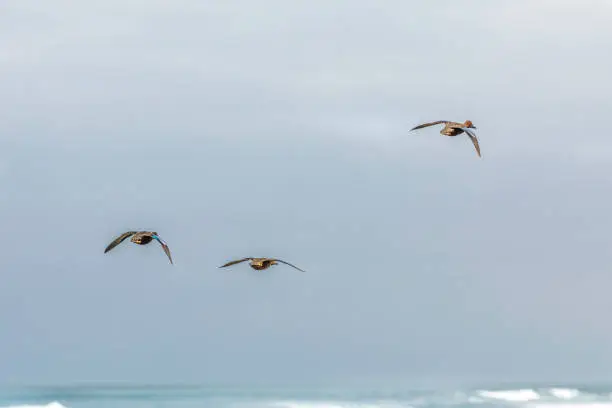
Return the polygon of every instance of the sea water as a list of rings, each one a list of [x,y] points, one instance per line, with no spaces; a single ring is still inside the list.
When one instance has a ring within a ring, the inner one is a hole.
[[[0,408],[188,408],[416,408],[434,408],[438,407],[469,408],[507,407],[520,408],[612,408],[612,387],[550,387],[546,388],[524,387],[513,389],[471,389],[444,391],[400,390],[384,391],[357,389],[306,389],[284,388],[280,389],[159,386],[67,386],[63,387],[19,387],[0,389]]]

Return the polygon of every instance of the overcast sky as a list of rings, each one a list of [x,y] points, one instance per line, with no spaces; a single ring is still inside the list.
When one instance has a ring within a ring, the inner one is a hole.
[[[608,379],[612,362],[611,287],[612,133],[608,125],[612,108],[612,3],[605,0],[420,1],[398,0],[125,1],[3,0],[0,9],[0,383],[54,383],[84,381],[189,382],[371,381],[384,379],[497,380],[521,379],[564,380]],[[408,133],[419,122],[439,120],[474,121],[484,158],[479,159],[467,137],[444,138],[437,127]],[[169,244],[176,265],[170,265],[158,244],[139,246],[126,242],[106,255],[102,251],[115,236],[129,229],[157,231]],[[280,265],[260,273],[243,264],[224,270],[215,267],[231,259],[247,256],[277,256],[308,270],[305,274]]]

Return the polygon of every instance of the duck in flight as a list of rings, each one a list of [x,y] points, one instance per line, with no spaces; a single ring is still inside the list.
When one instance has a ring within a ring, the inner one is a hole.
[[[156,240],[160,243],[171,264],[173,263],[169,247],[159,236],[157,232],[143,231],[129,231],[122,234],[110,243],[105,249],[104,253],[107,253],[126,239],[131,236],[131,242],[140,245],[145,245],[150,243],[151,241]]]
[[[435,125],[441,124],[445,125],[439,133],[446,136],[456,136],[461,134],[465,132],[470,138],[474,146],[479,157],[481,157],[480,149],[478,140],[474,133],[471,129],[477,129],[470,120],[467,120],[463,123],[454,122],[441,120],[442,121],[437,121],[423,124],[416,126],[411,131]]]
[[[277,265],[279,262],[285,264],[294,268],[302,272],[306,272],[305,271],[289,263],[279,259],[271,258],[258,258],[249,257],[229,262],[219,267],[220,268],[226,267],[250,260],[250,267],[256,270],[264,270],[268,268],[273,265]]]

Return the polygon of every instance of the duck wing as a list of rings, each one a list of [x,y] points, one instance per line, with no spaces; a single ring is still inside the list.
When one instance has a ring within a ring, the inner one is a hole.
[[[111,250],[122,242],[127,238],[137,233],[137,231],[129,231],[122,234],[110,243],[106,248],[104,252],[105,253],[109,252]]]
[[[218,267],[219,268],[227,267],[233,265],[243,262],[251,260],[255,258],[249,257],[248,257],[242,259],[231,261],[223,265]]]
[[[423,128],[431,126],[440,124],[444,124],[449,123],[449,121],[443,120],[439,121],[438,121],[426,123],[419,125],[411,129],[411,131],[414,130]]]
[[[170,250],[168,246],[160,237],[156,235],[152,235],[153,238],[159,242],[168,258],[169,259],[171,264],[173,264],[173,261],[171,255]]]
[[[276,261],[285,264],[294,268],[302,272],[306,272],[305,271],[290,263],[279,259],[273,259],[273,261]]]
[[[461,128],[470,138],[474,146],[479,157],[481,157],[481,156],[478,139],[477,138],[473,132],[470,129],[466,128]]]

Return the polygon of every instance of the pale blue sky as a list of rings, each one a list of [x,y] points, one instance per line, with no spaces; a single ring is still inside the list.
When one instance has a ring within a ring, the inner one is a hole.
[[[0,245],[0,383],[53,383],[69,381],[214,382],[344,381],[378,379],[602,379],[612,363],[610,226],[612,145],[606,123],[612,109],[611,5],[605,1],[292,1],[112,1],[96,2],[5,0],[0,5]],[[155,229],[170,245],[176,265],[170,266],[158,245],[140,247],[127,243],[104,256],[103,249],[117,234],[129,229]],[[408,134],[417,123],[442,119],[475,122],[484,158],[478,159],[467,137],[444,138],[436,127]],[[279,266],[259,274],[242,264],[229,270],[215,269],[225,261],[243,256],[279,256],[309,271],[305,274]]]

